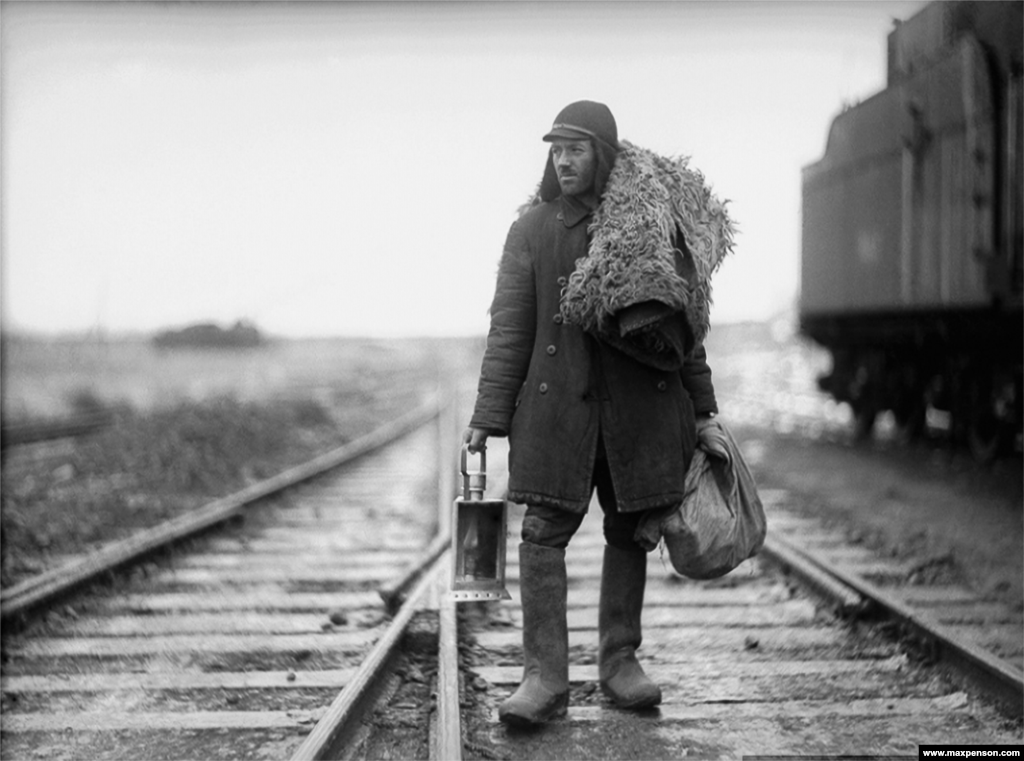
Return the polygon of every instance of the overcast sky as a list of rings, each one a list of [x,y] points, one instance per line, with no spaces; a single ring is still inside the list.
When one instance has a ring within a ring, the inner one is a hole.
[[[885,87],[886,37],[895,18],[908,18],[925,4],[915,0],[760,2],[174,3],[1,2],[0,187],[2,194],[2,326],[41,331],[137,331],[207,320],[251,319],[268,332],[287,335],[437,335],[485,333],[497,264],[509,225],[540,179],[546,147],[540,139],[564,104],[583,98],[607,102],[617,118],[620,137],[666,154],[687,155],[729,206],[741,230],[735,252],[715,279],[712,321],[765,319],[790,306],[798,289],[800,168],[822,157],[830,121],[844,107]]]

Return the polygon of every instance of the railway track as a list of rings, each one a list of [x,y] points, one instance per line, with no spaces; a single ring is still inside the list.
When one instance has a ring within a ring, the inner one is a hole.
[[[146,554],[184,536],[169,525],[113,547],[104,563],[77,562],[8,596],[6,618],[24,614],[20,604],[27,598],[51,611],[3,640],[3,758],[289,758],[318,731],[332,742],[350,740],[335,724],[355,725],[365,703],[394,682],[396,670],[404,668],[410,684],[428,686],[416,666],[403,667],[398,646],[402,635],[416,630],[419,609],[434,590],[440,565],[423,556],[439,527],[439,504],[450,504],[452,479],[438,462],[453,460],[447,448],[454,439],[450,416],[418,413],[346,449],[203,509],[180,523],[219,527],[156,561]],[[107,589],[93,589],[67,601],[79,583],[129,563],[135,567]],[[355,683],[358,701],[341,706],[340,694]],[[387,609],[380,590],[389,590],[393,609]],[[372,673],[363,668],[372,659],[378,664]]]
[[[521,676],[521,612],[515,604],[491,605],[490,616],[475,616],[465,626],[473,645],[467,652],[472,716],[469,744],[501,758],[738,758],[742,756],[841,756],[917,758],[917,744],[1021,743],[1021,671],[1013,670],[1011,684],[997,687],[990,672],[982,682],[965,679],[958,659],[953,672],[934,664],[949,655],[951,644],[939,626],[930,632],[930,659],[921,659],[917,650],[882,620],[900,620],[883,599],[875,600],[840,580],[843,570],[829,563],[815,564],[820,555],[808,548],[839,540],[787,511],[785,492],[765,493],[770,538],[763,553],[722,579],[698,583],[679,577],[656,551],[649,556],[641,659],[650,675],[663,687],[664,700],[659,709],[639,716],[615,709],[601,694],[597,680],[597,606],[603,541],[596,504],[568,549],[571,700],[567,720],[540,733],[511,733],[497,723],[497,705],[516,688]],[[980,611],[964,589],[917,586],[915,602],[930,607],[941,601],[968,611]],[[881,560],[857,557],[853,550],[830,544],[846,571],[871,575],[889,570]],[[1020,654],[1018,614],[1014,641],[1013,624],[987,633],[1017,642],[1014,652]],[[510,553],[510,590],[517,601],[515,554]],[[510,534],[516,537],[522,512],[512,512]]]
[[[455,431],[448,423],[416,430],[399,441],[246,510],[244,522],[233,522],[162,561],[139,567],[112,589],[87,593],[65,614],[36,622],[3,643],[3,758],[624,758],[681,758],[827,754],[917,758],[917,744],[1021,743],[1019,648],[1011,634],[1020,622],[953,587],[912,585],[872,599],[875,586],[909,577],[880,559],[858,556],[845,540],[787,510],[786,492],[765,492],[771,534],[764,553],[723,579],[698,583],[679,578],[657,552],[650,554],[641,659],[666,696],[659,710],[638,714],[616,710],[597,687],[597,603],[602,546],[598,508],[594,508],[568,550],[571,702],[568,718],[532,732],[512,731],[497,722],[497,705],[517,686],[523,669],[516,551],[522,508],[510,506],[508,584],[512,602],[454,605],[447,596],[446,515],[453,491]],[[986,659],[964,661],[958,638],[977,648],[987,638],[1002,641],[1010,682]],[[502,489],[503,441],[490,442],[491,493]],[[922,631],[910,625],[903,609],[917,606],[939,625]],[[974,640],[963,627],[987,614]]]
[[[57,420],[11,426],[3,426],[0,430],[0,448],[5,448],[39,442],[57,440],[74,437],[93,432],[111,424],[114,417],[108,413],[88,413]]]
[[[787,492],[783,490],[765,493],[775,504],[773,536],[767,551],[782,564],[809,564],[809,573],[824,573],[845,589],[831,596],[841,615],[868,617],[880,612],[906,635],[919,641],[921,657],[929,661],[947,660],[989,682],[988,690],[1000,697],[1010,715],[1024,715],[1021,675],[1024,671],[1024,615],[1019,607],[985,597],[955,580],[942,557],[914,563],[883,557],[863,545],[852,543],[844,531],[823,525],[821,521],[786,509]]]

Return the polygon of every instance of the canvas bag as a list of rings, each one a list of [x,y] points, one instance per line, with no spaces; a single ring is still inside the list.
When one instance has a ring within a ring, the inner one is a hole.
[[[745,560],[756,555],[763,545],[767,528],[765,513],[752,476],[733,437],[727,428],[716,420],[700,432],[701,444],[696,450],[685,479],[684,498],[678,507],[656,511],[642,519],[635,539],[647,549],[652,551],[663,539],[673,567],[679,574],[694,579],[713,579],[729,573]]]

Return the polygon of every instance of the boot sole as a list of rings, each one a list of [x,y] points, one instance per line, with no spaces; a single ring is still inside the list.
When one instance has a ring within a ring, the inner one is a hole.
[[[526,727],[537,726],[566,716],[568,707],[568,696],[566,692],[553,707],[546,711],[533,714],[517,713],[512,710],[503,711],[499,709],[499,721],[508,725],[518,727]]]
[[[629,710],[641,710],[657,707],[662,701],[662,696],[659,691],[657,695],[642,696],[638,698],[630,699],[624,699],[602,685],[602,693],[614,702],[617,707]]]

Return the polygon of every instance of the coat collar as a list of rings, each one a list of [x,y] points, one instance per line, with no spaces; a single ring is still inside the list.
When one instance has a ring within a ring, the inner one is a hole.
[[[590,215],[594,210],[575,197],[562,195],[558,197],[561,209],[559,217],[568,228],[574,227]]]

